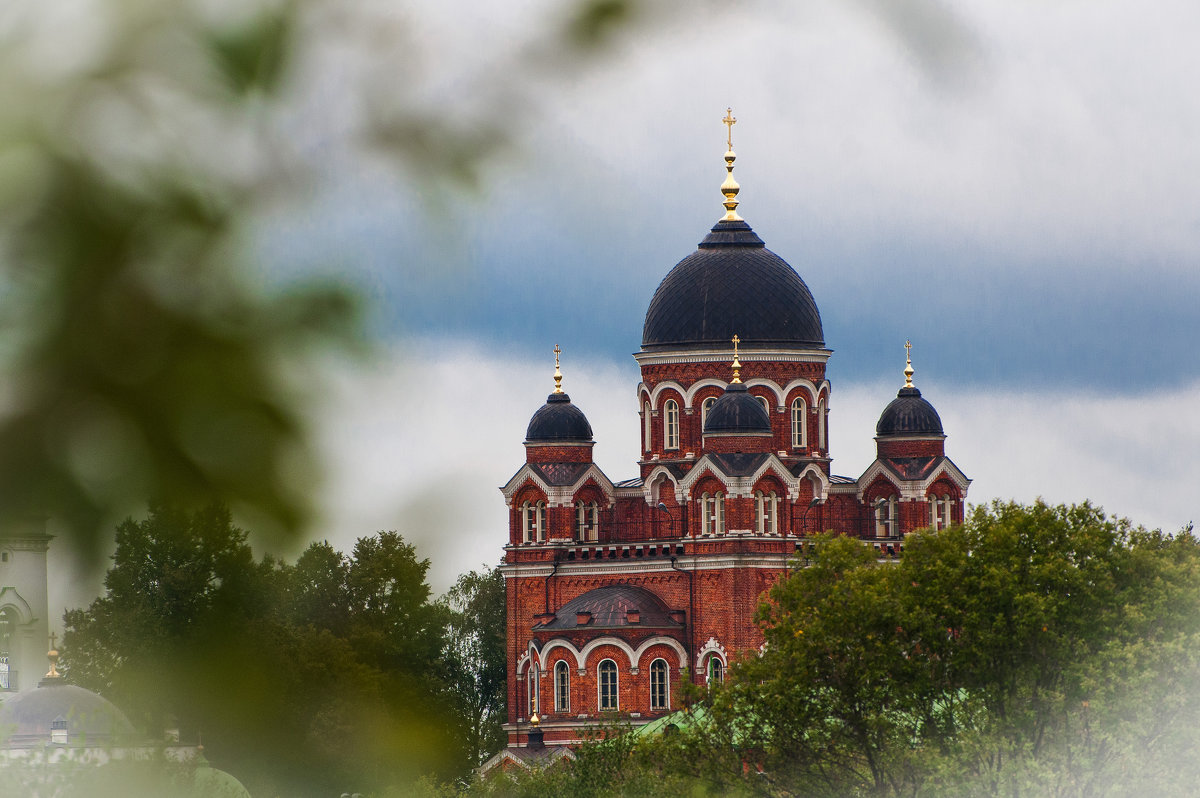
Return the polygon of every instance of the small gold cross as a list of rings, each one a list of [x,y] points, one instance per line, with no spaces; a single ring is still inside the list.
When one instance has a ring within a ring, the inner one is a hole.
[[[732,363],[733,375],[732,383],[741,383],[740,376],[740,372],[741,364],[739,359],[738,348],[741,339],[736,334],[732,339],[735,350],[734,358]]]
[[[50,642],[50,648],[55,650],[56,646],[56,641],[57,637],[56,633],[52,632],[49,636]]]
[[[732,126],[738,121],[732,115],[732,110],[731,107],[727,109],[727,115],[722,121],[727,127],[728,134],[727,137],[727,142],[728,150],[732,151]]]

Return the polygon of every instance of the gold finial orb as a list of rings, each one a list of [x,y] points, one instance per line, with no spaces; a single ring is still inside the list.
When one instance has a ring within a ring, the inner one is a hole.
[[[555,371],[554,375],[555,385],[554,394],[563,394],[561,386],[563,376],[560,369],[560,363],[559,359],[561,350],[558,344],[556,344],[554,349],[555,357]]]
[[[906,380],[905,385],[906,388],[912,388],[913,387],[912,377],[915,372],[912,367],[911,358],[911,350],[912,346],[909,340],[906,339],[905,347],[906,349],[906,367],[904,372]]]
[[[539,716],[536,713],[531,716],[530,721],[535,728],[539,726],[540,722]]]
[[[47,653],[50,664],[49,669],[44,678],[51,679],[56,679],[61,677],[57,669],[57,662],[60,655],[56,647],[56,642],[57,636],[54,632],[49,635],[50,643],[50,648]]]
[[[733,117],[731,108],[727,108],[727,114],[723,121],[727,128],[727,151],[724,156],[727,171],[727,175],[721,186],[721,191],[724,197],[723,205],[726,210],[726,214],[721,221],[742,221],[741,217],[735,212],[739,203],[736,198],[741,188],[734,179],[732,174],[736,157],[732,147],[732,126],[738,121]]]
[[[737,384],[741,384],[740,373],[741,363],[740,363],[738,347],[741,339],[735,334],[732,339],[734,346],[734,356],[732,364],[733,374],[732,383]]]

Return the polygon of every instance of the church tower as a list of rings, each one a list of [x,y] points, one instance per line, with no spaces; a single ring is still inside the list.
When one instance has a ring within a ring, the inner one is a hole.
[[[502,568],[507,588],[508,746],[494,761],[537,761],[586,739],[589,729],[617,722],[638,726],[677,710],[680,682],[717,683],[734,660],[758,654],[764,638],[752,619],[763,593],[787,572],[811,535],[830,530],[859,538],[885,561],[901,554],[905,533],[961,521],[968,480],[944,455],[944,435],[938,414],[909,380],[878,421],[876,462],[859,478],[833,475],[830,466],[828,350],[817,304],[801,276],[769,248],[737,212],[739,187],[733,176],[732,113],[727,113],[723,214],[694,251],[669,270],[649,303],[637,360],[642,377],[636,391],[641,454],[636,477],[613,482],[592,460],[593,431],[582,409],[564,392],[557,346],[553,391],[527,424],[525,462],[501,489],[508,509],[509,536]]]

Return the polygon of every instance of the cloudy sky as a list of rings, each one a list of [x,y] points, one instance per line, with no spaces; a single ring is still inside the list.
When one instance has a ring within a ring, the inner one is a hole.
[[[950,456],[975,480],[969,497],[1093,501],[1147,525],[1176,530],[1196,516],[1200,439],[1200,313],[1200,102],[1200,53],[1191,41],[1200,13],[1195,3],[1067,2],[863,2],[748,3],[651,9],[617,44],[581,66],[526,58],[558,20],[552,3],[456,3],[419,18],[420,100],[453,119],[489,114],[513,145],[484,164],[482,191],[468,195],[366,163],[331,160],[322,191],[307,210],[275,224],[269,252],[280,262],[338,262],[378,301],[375,322],[385,349],[364,366],[336,370],[320,419],[330,478],[322,533],[341,546],[378,528],[399,528],[433,558],[436,587],[464,569],[497,560],[507,530],[498,487],[520,466],[524,427],[551,387],[552,347],[563,346],[565,386],[596,428],[598,461],[614,480],[636,473],[635,362],[645,308],[657,284],[719,218],[725,107],[733,106],[742,216],[806,279],[820,307],[832,356],[831,439],[835,473],[859,475],[871,461],[873,423],[902,381],[904,339],[912,339],[917,383],[944,416]]]
[[[433,560],[432,581],[440,591],[465,569],[497,562],[507,532],[498,489],[522,462],[524,427],[552,387],[553,346],[561,344],[566,388],[594,425],[597,460],[613,480],[636,474],[636,363],[644,312],[657,284],[719,218],[725,108],[733,106],[742,216],[808,283],[822,313],[833,389],[830,426],[834,473],[858,476],[872,460],[874,420],[902,383],[904,340],[912,339],[917,384],[942,414],[950,457],[974,480],[969,499],[1093,501],[1143,524],[1175,530],[1195,518],[1200,481],[1200,145],[1199,5],[1192,0],[1117,1],[880,0],[637,5],[633,24],[610,46],[584,58],[565,58],[555,49],[565,4],[551,0],[458,1],[437,4],[363,3],[374,49],[337,45],[340,29],[319,29],[325,50],[309,69],[295,137],[316,165],[317,179],[300,201],[262,223],[262,256],[280,274],[317,272],[356,285],[371,298],[379,350],[367,363],[330,365],[318,379],[316,424],[328,475],[317,536],[344,548],[379,529],[399,529]],[[417,138],[400,170],[353,152],[343,120],[382,97],[458,131],[499,131],[506,145],[480,162],[477,188],[463,191],[421,169],[421,151],[444,143],[440,129]],[[348,91],[359,73],[383,75],[384,95]]]

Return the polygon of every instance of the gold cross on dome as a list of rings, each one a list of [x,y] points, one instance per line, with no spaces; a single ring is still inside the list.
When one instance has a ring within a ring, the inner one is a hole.
[[[56,633],[52,632],[49,636],[50,643],[50,647],[52,650],[56,648],[56,643],[57,637]]]
[[[905,347],[906,349],[906,365],[905,372],[906,382],[905,387],[909,388],[913,387],[912,378],[914,371],[911,362],[911,349],[912,347],[910,341],[906,339]]]
[[[732,110],[730,106],[727,110],[727,115],[722,121],[727,127],[727,146],[729,150],[732,150],[732,126],[738,121],[732,115]]]
[[[559,394],[563,393],[561,388],[562,376],[560,369],[560,363],[559,358],[561,350],[558,344],[556,344],[554,349],[556,366],[554,375],[555,385],[554,393]]]

